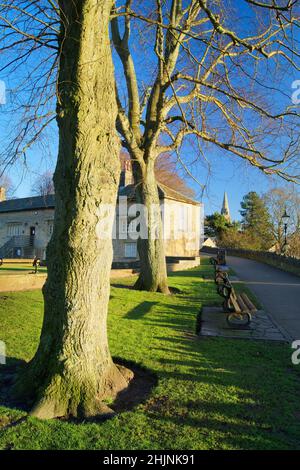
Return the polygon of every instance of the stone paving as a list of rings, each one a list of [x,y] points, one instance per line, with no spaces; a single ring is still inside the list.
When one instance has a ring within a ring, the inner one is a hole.
[[[230,338],[243,339],[279,341],[289,342],[290,340],[286,332],[279,327],[271,318],[267,313],[262,310],[253,315],[251,323],[245,327],[232,327],[226,323],[226,315],[220,307],[203,307],[201,319],[201,328],[199,336],[214,336]]]

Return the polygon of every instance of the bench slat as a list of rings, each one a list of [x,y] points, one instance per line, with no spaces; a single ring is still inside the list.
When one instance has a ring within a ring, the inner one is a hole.
[[[230,302],[233,306],[234,309],[236,313],[241,313],[241,310],[239,305],[235,296],[231,295],[230,298]]]
[[[248,312],[249,310],[248,306],[247,306],[243,300],[243,299],[240,294],[239,296],[238,294],[237,298],[237,302],[239,306],[241,311],[244,312]]]
[[[248,297],[245,293],[242,293],[241,295],[245,304],[246,304],[250,311],[253,312],[257,311],[257,308],[255,306]]]

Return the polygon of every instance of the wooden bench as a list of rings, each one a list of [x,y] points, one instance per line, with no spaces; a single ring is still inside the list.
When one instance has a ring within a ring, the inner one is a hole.
[[[227,314],[227,322],[232,326],[246,326],[252,321],[252,316],[257,310],[254,305],[248,297],[246,293],[236,294],[236,293],[230,282],[225,282],[222,286],[221,283],[218,287],[218,292],[224,299],[223,305],[223,309]]]
[[[218,265],[217,259],[213,258],[210,258],[210,265],[211,263],[214,267],[214,274],[215,282],[217,285],[225,282],[229,282],[228,273],[228,268]]]
[[[228,272],[223,270],[216,269],[215,272],[215,282],[217,285],[227,283],[229,282]]]
[[[224,249],[219,249],[217,253],[217,257],[218,265],[222,265],[225,266],[226,264],[226,250]]]

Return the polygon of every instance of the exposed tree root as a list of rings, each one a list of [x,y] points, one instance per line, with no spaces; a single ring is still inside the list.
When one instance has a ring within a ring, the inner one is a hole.
[[[62,417],[83,419],[95,417],[107,418],[112,417],[116,414],[105,402],[107,400],[114,400],[119,393],[127,388],[134,375],[132,371],[122,366],[112,364],[108,371],[97,380],[86,380],[86,376],[81,380],[79,375],[73,372],[73,382],[68,374],[62,376],[55,374],[45,382],[49,385],[39,387],[38,396],[41,396],[35,403],[29,415],[42,419],[62,418]],[[74,384],[74,377],[78,378]]]

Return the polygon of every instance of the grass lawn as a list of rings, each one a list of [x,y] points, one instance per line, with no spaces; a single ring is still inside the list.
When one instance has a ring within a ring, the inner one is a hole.
[[[18,419],[26,416],[24,412],[0,406],[0,449],[233,449],[300,449],[300,404],[299,400],[300,378],[300,366],[293,366],[290,359],[292,351],[288,345],[276,343],[215,338],[199,339],[194,335],[197,314],[202,305],[220,303],[220,298],[216,295],[214,283],[210,279],[213,270],[204,259],[204,264],[199,268],[170,275],[170,285],[180,289],[182,294],[169,296],[133,291],[125,287],[135,280],[114,280],[111,295],[109,321],[109,334],[111,351],[114,356],[137,362],[153,371],[158,376],[158,383],[145,403],[104,423],[69,423],[58,420],[43,422],[33,418]],[[5,294],[0,295],[0,339],[6,342],[9,359],[29,360],[36,350],[42,318],[43,302],[40,291]]]

